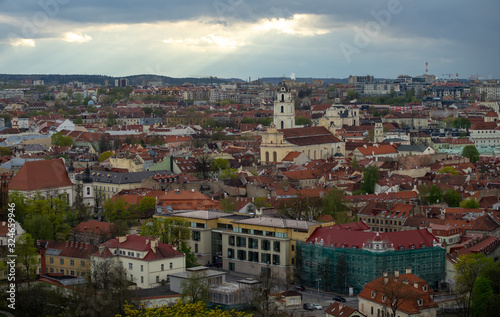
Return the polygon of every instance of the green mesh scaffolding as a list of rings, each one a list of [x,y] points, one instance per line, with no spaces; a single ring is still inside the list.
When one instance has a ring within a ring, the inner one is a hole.
[[[300,284],[311,288],[348,294],[349,288],[353,288],[354,294],[358,294],[363,288],[365,284],[381,276],[386,271],[392,276],[397,269],[402,274],[406,274],[406,269],[410,268],[412,273],[426,281],[431,288],[438,289],[440,284],[445,278],[445,249],[438,247],[430,247],[415,249],[375,251],[353,248],[338,248],[319,245],[311,243],[297,242],[297,262],[295,276]]]

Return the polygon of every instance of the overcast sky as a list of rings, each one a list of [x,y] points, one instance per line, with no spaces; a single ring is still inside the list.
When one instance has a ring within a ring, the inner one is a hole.
[[[376,77],[395,78],[398,74],[421,75],[425,72],[425,62],[429,62],[429,73],[441,78],[458,72],[461,79],[479,73],[483,79],[500,78],[499,55],[500,1],[440,0],[341,0],[284,1],[278,0],[198,0],[0,0],[0,73],[33,74],[101,74],[115,76],[142,74],[156,74],[175,77],[199,76],[235,77],[243,79],[274,76],[318,77],[324,78],[371,74]]]

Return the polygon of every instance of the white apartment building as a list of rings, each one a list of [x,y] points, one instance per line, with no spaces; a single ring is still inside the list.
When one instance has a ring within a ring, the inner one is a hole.
[[[470,135],[469,139],[474,142],[476,147],[483,146],[500,146],[500,128],[497,124],[497,122],[485,122],[483,123],[478,123],[474,125],[469,129]]]
[[[104,243],[99,246],[99,251],[91,257],[93,271],[98,262],[108,260],[112,261],[116,264],[122,266],[125,270],[127,280],[135,283],[138,288],[152,288],[160,285],[169,279],[169,275],[184,272],[185,270],[185,255],[177,250],[176,246],[165,244],[154,238],[137,235],[127,235],[110,240]]]

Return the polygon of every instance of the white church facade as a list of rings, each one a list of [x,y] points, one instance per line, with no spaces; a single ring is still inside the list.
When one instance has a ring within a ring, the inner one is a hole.
[[[330,125],[325,126],[303,127],[295,127],[295,116],[294,101],[291,93],[286,85],[282,85],[277,92],[277,97],[274,103],[274,119],[266,133],[262,133],[261,151],[261,162],[264,164],[271,162],[281,162],[287,154],[294,151],[303,153],[311,159],[327,159],[331,157],[345,155],[345,143],[335,136],[328,128]]]

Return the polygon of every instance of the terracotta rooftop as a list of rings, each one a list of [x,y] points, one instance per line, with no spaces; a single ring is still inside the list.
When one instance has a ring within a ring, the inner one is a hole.
[[[52,160],[28,161],[22,166],[20,170],[8,185],[9,190],[18,190],[29,191],[40,190],[63,187],[66,186],[73,186],[73,184],[69,178],[64,164],[62,159],[50,159]]]

